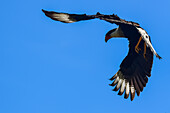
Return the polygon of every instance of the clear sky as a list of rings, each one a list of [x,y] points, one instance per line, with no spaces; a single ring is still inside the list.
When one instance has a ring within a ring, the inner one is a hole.
[[[169,74],[170,68],[170,52],[169,48],[170,40],[169,34],[170,18],[170,0],[105,0],[101,1],[99,0],[1,0],[0,15],[1,15],[0,22],[0,113],[169,113],[170,111],[170,72]],[[134,101],[131,102],[130,99],[125,100],[122,96],[118,96],[117,92],[113,92],[111,87],[107,84],[111,83],[108,79],[115,74],[118,70],[121,62],[127,54],[128,50],[128,41],[125,39],[112,39],[106,44],[104,40],[106,32],[118,26],[97,19],[93,20],[69,24],[66,24],[54,21],[46,17],[40,9],[57,11],[59,12],[95,14],[98,12],[105,14],[118,14],[121,18],[137,22],[148,32],[151,37],[153,45],[158,53],[163,59],[161,60],[154,57],[154,62],[151,76],[147,85],[139,97],[135,97]]]

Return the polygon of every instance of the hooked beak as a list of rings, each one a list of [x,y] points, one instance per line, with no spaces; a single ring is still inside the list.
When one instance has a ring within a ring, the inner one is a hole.
[[[107,41],[111,38],[113,38],[109,35],[106,35],[105,37],[105,41],[107,44]]]

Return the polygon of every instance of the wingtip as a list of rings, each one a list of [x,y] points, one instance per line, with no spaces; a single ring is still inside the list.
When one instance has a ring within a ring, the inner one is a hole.
[[[119,90],[118,95],[122,96],[121,95],[125,92],[123,92]]]
[[[124,98],[127,99],[129,96],[129,92],[127,95],[125,92]]]
[[[47,11],[43,9],[42,8],[42,12],[44,12],[46,14],[49,12]]]
[[[157,54],[156,53],[156,57],[160,59],[162,59],[162,57],[161,57]]]
[[[117,72],[114,76],[109,79],[109,80],[113,81],[117,76]]]
[[[42,9],[43,12],[46,12],[44,11],[46,10]]]
[[[133,101],[135,96],[135,92],[131,92],[130,98],[132,102]]]

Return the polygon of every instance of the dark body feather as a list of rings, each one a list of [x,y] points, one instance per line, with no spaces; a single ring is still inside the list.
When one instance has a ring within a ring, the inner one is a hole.
[[[88,20],[97,18],[108,22],[113,23],[119,26],[123,33],[125,38],[129,39],[129,50],[128,54],[124,59],[120,65],[119,71],[109,80],[113,81],[110,85],[114,87],[113,91],[119,91],[118,95],[122,95],[124,92],[124,97],[126,100],[129,96],[130,93],[131,99],[132,100],[133,100],[135,96],[135,92],[136,92],[138,96],[139,96],[148,81],[148,77],[152,76],[151,75],[151,71],[153,62],[153,52],[150,47],[146,46],[145,47],[146,41],[142,40],[140,42],[138,47],[141,49],[137,52],[136,53],[135,48],[140,39],[140,37],[143,35],[139,32],[138,28],[142,29],[138,23],[130,21],[127,21],[118,17],[117,15],[105,15],[98,13],[96,15],[76,14],[61,13],[50,11],[41,10],[45,13],[46,17],[47,16],[54,20],[59,21],[66,23],[71,23],[80,21],[84,20]],[[109,34],[115,31],[117,29],[114,29],[110,31],[107,33]],[[150,44],[150,38],[148,35],[149,41]]]
[[[148,78],[146,77],[150,77],[151,73],[151,70],[153,62],[153,54],[150,49],[151,48],[146,47],[146,53],[145,57],[143,56],[144,52],[144,41],[142,40],[139,45],[140,50],[138,54],[135,50],[135,47],[138,42],[141,35],[133,25],[128,25],[130,24],[125,25],[119,24],[119,26],[122,30],[126,38],[127,37],[129,41],[129,50],[128,54],[124,59],[121,64],[120,67],[119,71],[117,73],[119,77],[119,79],[125,80],[126,85],[128,83],[129,83],[130,91],[132,86],[136,92],[139,97],[140,93],[141,92],[142,92],[144,87],[146,86],[147,80]],[[131,96],[131,100],[133,100],[135,95],[135,93],[134,92],[130,92]],[[124,91],[118,93],[120,96],[120,94],[122,95],[125,90],[122,90]],[[117,84],[110,84],[111,86],[115,86]],[[126,94],[125,93],[125,98],[127,98]],[[111,80],[114,80],[112,77]]]

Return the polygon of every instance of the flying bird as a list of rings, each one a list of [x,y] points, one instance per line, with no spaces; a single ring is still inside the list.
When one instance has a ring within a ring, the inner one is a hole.
[[[157,53],[153,47],[151,43],[150,37],[148,34],[138,23],[130,21],[127,21],[121,18],[114,14],[110,15],[104,15],[99,13],[99,12],[95,15],[78,14],[58,13],[60,12],[48,11],[42,10],[45,14],[48,17],[54,20],[59,21],[65,23],[72,23],[80,21],[93,19],[97,18],[101,20],[104,20],[110,23],[115,24],[119,27],[108,31],[105,37],[105,42],[114,37],[123,37],[128,39],[129,43],[129,50],[127,55],[124,59],[120,65],[120,68],[114,76],[109,79],[113,82],[111,82],[110,86],[114,87],[113,91],[118,91],[118,95],[122,95],[124,92],[124,98],[126,99],[130,96],[131,101],[133,100],[135,96],[135,91],[138,97],[143,90],[143,89],[146,85],[148,81],[148,77],[152,76],[151,75],[151,71],[153,62],[153,56],[154,54],[157,58],[161,59],[161,58]]]

